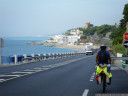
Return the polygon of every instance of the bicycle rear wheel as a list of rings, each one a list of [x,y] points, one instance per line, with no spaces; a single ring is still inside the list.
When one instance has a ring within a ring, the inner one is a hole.
[[[106,75],[104,73],[103,78],[103,93],[105,93],[106,87]]]

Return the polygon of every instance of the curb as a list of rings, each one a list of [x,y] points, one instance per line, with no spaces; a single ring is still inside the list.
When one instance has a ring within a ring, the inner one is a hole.
[[[119,66],[123,64],[117,65],[119,64],[113,64],[116,66],[122,70],[123,70],[128,73],[128,69],[124,68],[121,67],[123,66]],[[128,67],[127,65],[126,67]]]
[[[5,67],[15,66],[19,64],[0,64],[0,68]]]

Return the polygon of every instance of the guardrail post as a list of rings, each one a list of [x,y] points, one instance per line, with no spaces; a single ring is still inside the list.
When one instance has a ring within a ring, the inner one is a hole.
[[[25,54],[23,54],[24,58],[27,58],[27,55]],[[26,60],[22,62],[26,63],[29,61]]]
[[[64,55],[63,53],[64,57],[66,56],[65,52]]]
[[[56,53],[56,58],[58,58],[58,53]]]
[[[63,54],[61,52],[60,54],[60,58],[63,58]]]
[[[61,53],[59,53],[59,58],[61,58]]]
[[[68,57],[68,53],[66,53],[66,57]]]
[[[69,53],[66,54],[68,58],[69,54]]]
[[[49,52],[48,57],[48,59],[51,59],[51,54]]]
[[[23,54],[24,58],[27,58],[27,55],[25,54]]]
[[[54,60],[55,58],[55,54],[53,52],[52,57]]]
[[[14,55],[14,64],[17,64],[17,55]]]
[[[31,54],[32,57],[34,57],[34,54]],[[33,58],[32,61],[35,61]]]
[[[40,58],[41,54],[38,54],[38,56],[37,60],[40,61],[42,60],[41,56]]]
[[[44,54],[44,60],[46,60],[46,54]]]
[[[68,53],[70,54],[71,57],[72,55],[72,53]]]

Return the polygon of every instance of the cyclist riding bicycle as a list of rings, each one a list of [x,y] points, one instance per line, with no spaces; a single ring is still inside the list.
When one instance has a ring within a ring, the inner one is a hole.
[[[108,78],[111,78],[112,76],[111,72],[110,71],[111,57],[109,53],[106,49],[106,46],[105,45],[101,45],[100,48],[101,49],[97,52],[96,57],[96,63],[98,66],[96,70],[96,74],[98,78],[98,75],[102,72],[102,68],[99,67],[100,64],[105,65],[103,64],[107,64],[107,67],[103,69],[105,70],[103,70]],[[111,80],[110,79],[110,81],[111,81]]]

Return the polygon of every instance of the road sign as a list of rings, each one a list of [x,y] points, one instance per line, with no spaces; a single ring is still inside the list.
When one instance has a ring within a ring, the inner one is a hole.
[[[128,40],[128,33],[124,33],[123,37],[124,37],[125,40]]]
[[[123,45],[124,45],[125,48],[128,48],[128,41],[124,41]]]

